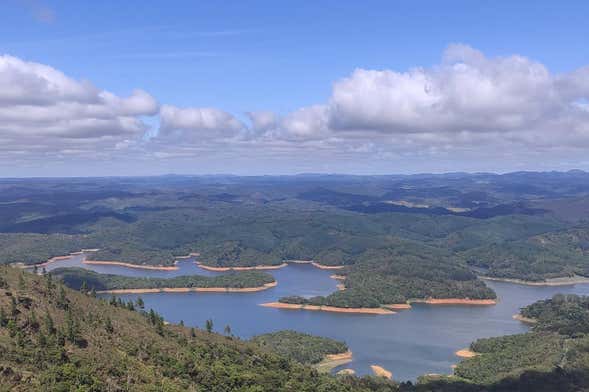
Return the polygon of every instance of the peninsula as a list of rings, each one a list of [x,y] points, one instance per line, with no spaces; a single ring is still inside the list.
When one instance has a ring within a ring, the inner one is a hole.
[[[50,273],[63,281],[69,288],[78,289],[84,287],[89,290],[93,289],[97,292],[104,292],[120,294],[127,293],[192,292],[256,292],[274,287],[278,284],[271,275],[258,271],[233,272],[213,277],[209,277],[197,275],[181,276],[170,278],[157,278],[135,277],[107,274],[101,274],[81,268],[58,268]]]

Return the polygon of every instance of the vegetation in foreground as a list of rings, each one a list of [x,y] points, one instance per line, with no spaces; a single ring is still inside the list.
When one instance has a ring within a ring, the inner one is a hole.
[[[287,358],[260,348],[257,344],[174,325],[166,325],[161,317],[153,311],[144,312],[135,304],[100,300],[65,287],[50,275],[38,276],[8,267],[0,267],[0,391],[94,391],[117,390],[146,391],[396,391],[397,385],[374,378],[338,378],[320,374],[315,370]]]
[[[470,348],[479,355],[459,363],[454,372],[456,376],[477,384],[487,384],[498,383],[506,379],[516,379],[526,372],[541,372],[547,374],[554,372],[565,374],[575,374],[575,381],[589,387],[589,297],[559,294],[550,299],[536,302],[522,309],[521,316],[536,320],[529,333],[476,340]]]
[[[141,304],[102,300],[65,287],[51,275],[39,276],[4,266],[0,270],[0,391],[93,391],[116,390],[143,391],[360,391],[440,391],[576,391],[589,387],[589,343],[585,334],[588,298],[564,296],[532,305],[522,312],[528,316],[537,316],[538,322],[533,331],[528,334],[477,341],[472,348],[481,352],[479,356],[461,362],[456,370],[458,377],[423,377],[418,385],[391,382],[377,377],[332,376],[321,374],[314,369],[256,343],[175,325],[167,325],[157,313],[140,309]],[[313,360],[312,352],[343,348],[321,339],[294,336],[295,341],[312,347],[299,360]],[[292,335],[287,333],[279,336],[278,341]]]

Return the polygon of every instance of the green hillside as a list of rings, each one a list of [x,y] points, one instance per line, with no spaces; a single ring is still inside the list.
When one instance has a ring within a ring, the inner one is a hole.
[[[35,276],[10,267],[0,267],[0,391],[95,391],[118,390],[141,391],[387,391],[394,391],[398,387],[382,380],[349,378],[339,379],[318,372],[286,358],[262,349],[257,345],[197,330],[166,324],[157,314],[129,310],[129,304],[111,303],[65,288],[49,276]]]
[[[52,275],[63,281],[66,286],[78,290],[84,286],[88,291],[93,289],[97,291],[106,290],[129,289],[174,288],[256,288],[275,281],[272,275],[259,271],[231,272],[217,276],[211,277],[196,275],[179,276],[172,278],[157,278],[133,277],[109,274],[101,274],[88,270],[80,268],[61,268],[51,271]]]

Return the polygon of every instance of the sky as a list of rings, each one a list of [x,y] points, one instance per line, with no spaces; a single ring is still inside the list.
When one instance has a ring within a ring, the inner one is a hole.
[[[379,174],[463,171],[569,170],[589,168],[589,30],[587,1],[222,1],[92,1],[0,0],[0,177],[192,174],[232,173],[241,175],[315,173]]]

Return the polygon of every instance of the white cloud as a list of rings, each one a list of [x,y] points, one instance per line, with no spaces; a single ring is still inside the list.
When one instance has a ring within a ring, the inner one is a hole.
[[[461,162],[465,165],[491,165],[491,169],[497,167],[498,163],[520,167],[526,162],[537,163],[538,156],[553,157],[553,164],[564,156],[582,155],[589,144],[589,66],[564,74],[553,74],[543,64],[518,55],[489,58],[479,51],[464,45],[452,45],[447,48],[440,63],[430,68],[415,68],[405,71],[357,69],[347,77],[335,82],[331,95],[325,103],[301,108],[285,115],[264,111],[246,113],[250,125],[245,125],[226,112],[215,109],[162,109],[162,133],[181,129],[178,141],[189,142],[193,147],[184,144],[179,148],[170,143],[158,146],[167,157],[196,155],[213,157],[219,154],[241,156],[252,155],[251,160],[276,159],[281,156],[287,161],[305,156],[305,162],[336,161],[398,161],[421,166],[429,162],[433,169],[442,161],[453,170],[452,162]]]
[[[322,105],[314,105],[316,106],[305,107],[283,116],[267,111],[247,113],[252,126],[248,128],[248,136],[261,138],[266,140],[270,139],[289,140],[295,142],[322,138],[326,136],[327,128],[326,108]]]
[[[482,53],[463,45],[453,45],[448,48],[440,65],[429,69],[418,68],[402,73],[392,71],[356,70],[351,76],[336,82],[328,106],[330,128],[335,131],[356,130],[368,130],[391,133],[448,132],[510,132],[540,130],[552,123],[584,115],[574,104],[576,100],[589,96],[589,81],[585,87],[579,80],[585,81],[589,77],[589,72],[582,69],[566,75],[553,75],[541,64],[520,56],[486,58]]]
[[[200,141],[204,139],[217,138],[225,138],[233,136],[243,128],[243,124],[230,114],[221,110],[214,108],[180,108],[169,105],[163,105],[160,111],[160,137],[174,137],[183,139],[183,141]]]
[[[558,166],[565,157],[567,162],[583,162],[589,142],[589,65],[561,75],[552,73],[543,64],[518,55],[491,58],[466,45],[450,45],[438,65],[427,68],[414,68],[406,71],[357,69],[347,77],[335,82],[331,95],[326,102],[300,108],[284,115],[268,111],[246,112],[246,122],[220,108],[159,106],[154,98],[142,90],[133,91],[129,97],[121,97],[101,89],[89,82],[76,80],[51,67],[8,56],[0,56],[0,156],[25,162],[30,156],[59,157],[83,156],[102,160],[115,156],[138,160],[199,160],[211,166],[218,160],[222,166],[230,163],[238,168],[257,167],[288,167],[295,171],[313,171],[314,166],[354,171],[355,165],[365,167],[366,171],[392,163],[388,171],[403,171],[412,167],[421,170],[493,170],[505,166],[522,168],[540,164]],[[150,130],[141,117],[159,114],[159,127]]]
[[[89,149],[112,149],[122,140],[142,137],[148,127],[139,117],[157,115],[159,105],[153,97],[141,90],[135,90],[130,97],[121,97],[98,88],[88,81],[78,81],[49,66],[32,62],[27,62],[13,56],[3,55],[0,59],[0,137],[4,142],[0,150],[7,151],[31,151],[37,153],[58,154],[62,151],[83,153]]]
[[[304,141],[314,140],[349,151],[366,151],[368,145],[375,152],[388,152],[418,154],[448,151],[462,152],[488,148],[503,148],[523,153],[549,149],[583,148],[589,145],[589,112],[587,104],[589,95],[589,66],[564,74],[553,74],[542,64],[518,55],[489,58],[479,51],[464,45],[452,45],[445,51],[441,63],[430,68],[415,68],[405,72],[357,69],[351,75],[336,82],[331,95],[326,104],[302,108],[282,117],[268,112],[250,113],[251,129],[261,143],[271,140],[285,140],[305,148],[310,145]]]

